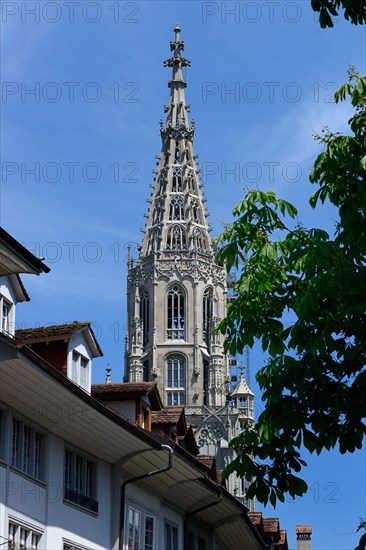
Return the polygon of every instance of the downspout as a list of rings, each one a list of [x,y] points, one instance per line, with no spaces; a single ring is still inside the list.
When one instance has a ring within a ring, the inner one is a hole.
[[[162,468],[140,475],[136,477],[125,480],[121,485],[120,492],[120,525],[119,546],[119,550],[124,550],[124,542],[125,520],[125,500],[126,486],[131,483],[137,482],[146,478],[163,473],[171,469],[173,462],[173,450],[170,446],[163,444],[159,450],[167,450],[169,453],[168,465]]]
[[[187,513],[186,514],[184,518],[184,550],[189,550],[188,543],[188,519],[192,516],[198,513],[214,506],[215,506],[220,503],[222,496],[222,492],[220,488],[218,491],[218,496],[216,500],[216,501],[207,504],[199,508]]]

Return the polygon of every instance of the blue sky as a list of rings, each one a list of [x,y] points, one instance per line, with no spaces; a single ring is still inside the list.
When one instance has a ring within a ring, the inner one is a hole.
[[[134,251],[139,242],[157,155],[160,151],[159,120],[164,117],[163,106],[168,101],[170,72],[161,63],[170,56],[169,45],[175,24],[179,22],[192,68],[187,69],[187,99],[196,123],[195,153],[199,155],[214,235],[221,231],[221,221],[230,221],[232,208],[242,197],[244,183],[275,192],[298,205],[301,220],[308,226],[321,226],[331,231],[337,215],[328,205],[313,214],[306,201],[313,190],[307,175],[320,148],[311,135],[327,124],[335,131],[344,131],[351,112],[349,105],[332,103],[332,92],[346,80],[346,71],[350,63],[365,71],[365,31],[340,20],[333,29],[321,30],[308,1],[196,2],[141,1],[53,2],[2,2],[2,126],[1,225],[38,256],[44,256],[52,272],[39,278],[24,277],[32,302],[18,307],[19,327],[90,319],[106,356],[94,363],[94,382],[104,381],[106,364],[111,363],[113,381],[122,380],[125,319],[125,262],[128,243]],[[265,511],[266,516],[280,516],[281,527],[287,529],[291,548],[295,548],[294,525],[301,522],[313,524],[313,550],[350,550],[358,539],[355,530],[360,516],[365,516],[365,460],[364,451],[345,457],[333,452],[310,458],[305,477],[311,488],[306,497]],[[263,363],[263,355],[258,347],[251,354],[252,385],[257,395],[257,411],[261,405],[253,374]]]

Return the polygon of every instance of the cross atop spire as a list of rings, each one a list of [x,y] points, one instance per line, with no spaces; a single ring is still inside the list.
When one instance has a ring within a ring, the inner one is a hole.
[[[175,40],[170,42],[170,48],[174,53],[173,57],[168,59],[169,60],[164,61],[164,67],[173,67],[172,81],[168,85],[172,88],[173,82],[177,82],[181,83],[185,88],[186,84],[183,79],[182,72],[182,67],[191,66],[191,61],[182,57],[181,55],[181,51],[184,51],[184,41],[180,41],[180,28],[178,25],[173,29],[175,33]]]

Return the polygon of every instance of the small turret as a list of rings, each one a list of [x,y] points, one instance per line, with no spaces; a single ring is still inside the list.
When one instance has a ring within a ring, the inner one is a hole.
[[[231,394],[231,399],[233,403],[234,408],[238,410],[239,416],[239,421],[241,425],[245,421],[254,422],[254,393],[250,389],[248,384],[245,378],[244,371],[245,367],[242,365],[240,368],[240,377],[239,381],[235,387]]]

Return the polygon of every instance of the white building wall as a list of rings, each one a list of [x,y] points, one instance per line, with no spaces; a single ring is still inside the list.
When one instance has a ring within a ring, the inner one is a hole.
[[[97,498],[99,505],[97,515],[79,506],[64,502],[64,463],[65,449],[68,444],[52,434],[46,434],[43,439],[44,455],[44,465],[42,481],[38,481],[10,465],[11,461],[10,427],[12,423],[12,415],[5,412],[8,422],[3,422],[7,429],[2,432],[6,434],[8,442],[6,447],[7,451],[0,463],[0,538],[0,542],[7,539],[9,520],[31,528],[38,528],[42,533],[40,549],[62,550],[63,546],[63,540],[68,540],[92,550],[111,549],[110,519],[111,515],[111,466],[103,461],[97,459]],[[69,447],[78,451],[74,446]]]
[[[13,335],[15,331],[16,313],[16,309],[17,299],[13,287],[10,280],[8,276],[2,276],[0,279],[0,307],[1,323],[2,323],[2,302],[4,298],[10,306],[9,317],[9,328],[8,332]],[[0,333],[2,330],[2,324],[0,325]]]

